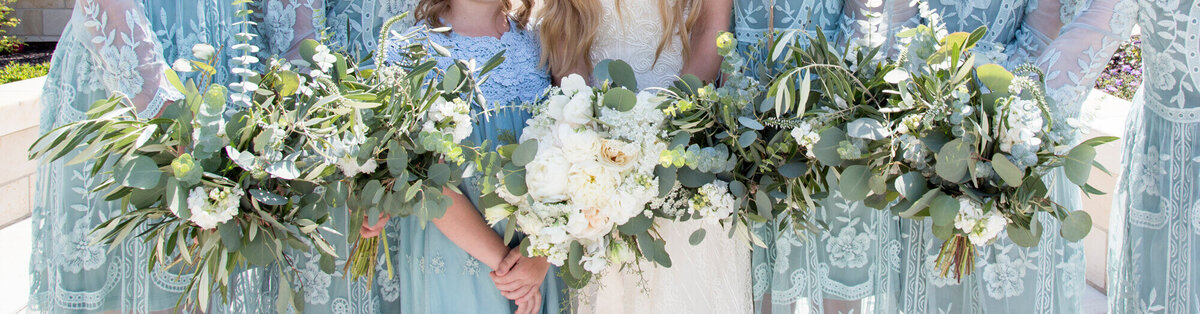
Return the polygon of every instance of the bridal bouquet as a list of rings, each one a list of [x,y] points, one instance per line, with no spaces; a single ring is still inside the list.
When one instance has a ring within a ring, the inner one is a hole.
[[[990,245],[1003,230],[1014,243],[1024,246],[1036,246],[1043,232],[1034,214],[1043,211],[1062,222],[1061,236],[1070,241],[1081,240],[1091,228],[1091,219],[1085,211],[1070,211],[1048,199],[1048,189],[1044,181],[1052,170],[1063,169],[1067,179],[1089,193],[1101,193],[1086,183],[1095,153],[1094,146],[1109,142],[1114,138],[1095,138],[1073,147],[1068,137],[1056,136],[1069,128],[1066,121],[1055,121],[1044,96],[1044,84],[1036,67],[1023,65],[1012,72],[996,64],[978,64],[973,48],[987,32],[983,26],[971,33],[947,33],[937,22],[901,32],[904,50],[882,78],[896,86],[888,103],[874,108],[862,108],[851,113],[854,118],[847,123],[835,125],[837,163],[825,163],[840,173],[839,188],[846,198],[883,206],[890,205],[893,213],[909,219],[932,218],[934,235],[945,240],[937,263],[944,277],[952,273],[957,279],[972,272],[976,246]]]
[[[529,256],[545,256],[553,265],[564,266],[563,275],[572,287],[581,287],[610,264],[629,265],[643,259],[670,267],[671,261],[664,249],[665,243],[654,231],[653,218],[690,214],[702,219],[718,220],[731,215],[734,201],[724,184],[714,183],[704,186],[685,201],[669,204],[662,198],[676,191],[674,177],[661,176],[660,156],[668,147],[663,127],[665,114],[658,108],[663,99],[648,91],[635,94],[636,84],[629,66],[620,61],[607,61],[598,66],[611,74],[617,84],[605,84],[600,88],[589,87],[580,75],[564,77],[561,88],[552,88],[546,101],[531,107],[534,116],[523,131],[519,143],[499,148],[502,159],[482,188],[486,194],[481,202],[489,223],[496,224],[507,218],[506,238],[511,238],[515,230],[527,234],[520,247]]]

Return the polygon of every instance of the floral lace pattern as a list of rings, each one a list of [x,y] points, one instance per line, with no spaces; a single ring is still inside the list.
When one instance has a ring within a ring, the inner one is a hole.
[[[627,62],[633,69],[640,88],[652,86],[667,86],[677,79],[683,67],[683,59],[682,44],[677,35],[673,37],[657,56],[660,39],[665,30],[662,24],[657,1],[626,1],[602,0],[603,13],[600,26],[592,47],[591,60],[593,64],[608,59],[618,59]]]
[[[1128,117],[1122,164],[1109,230],[1109,310],[1118,313],[1179,313],[1200,311],[1200,297],[1196,279],[1200,272],[1200,265],[1194,262],[1200,255],[1196,243],[1200,238],[1200,192],[1200,115],[1195,114],[1200,110],[1200,61],[1198,39],[1200,35],[1200,4],[1193,1],[1159,0],[1127,0],[1118,13],[1123,16],[1135,16],[1142,31],[1142,51],[1146,75],[1143,89],[1138,91]]]
[[[155,115],[169,101],[180,99],[182,95],[167,83],[163,74],[168,62],[178,57],[190,55],[191,44],[202,41],[219,43],[229,35],[225,26],[233,22],[232,7],[227,1],[201,0],[185,2],[90,0],[75,0],[73,12],[56,49],[44,87],[40,128],[43,133],[62,125],[83,119],[84,113],[94,101],[108,98],[111,92],[120,92],[144,108],[139,115]],[[31,216],[33,249],[30,259],[30,311],[63,312],[67,311],[143,313],[173,308],[181,290],[179,280],[188,278],[166,271],[146,272],[145,262],[149,257],[148,245],[139,241],[128,241],[111,250],[107,245],[91,245],[90,231],[120,209],[118,203],[104,201],[103,192],[91,192],[101,181],[88,175],[91,162],[67,166],[60,161],[39,166],[34,209]]]

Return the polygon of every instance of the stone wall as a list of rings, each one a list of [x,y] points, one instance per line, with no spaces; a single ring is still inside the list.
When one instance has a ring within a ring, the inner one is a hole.
[[[30,214],[36,181],[36,163],[27,159],[27,151],[38,135],[38,126],[41,108],[40,103],[41,92],[45,77],[32,79],[0,85],[0,125],[0,179],[0,228],[24,218]]]
[[[26,42],[57,42],[70,17],[75,0],[18,0],[9,5],[13,9],[12,16],[19,18],[22,22],[17,26],[7,30],[7,35],[15,36]]]

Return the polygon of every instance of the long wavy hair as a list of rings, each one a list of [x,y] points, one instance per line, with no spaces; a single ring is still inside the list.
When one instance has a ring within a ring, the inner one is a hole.
[[[563,76],[573,69],[580,69],[590,72],[593,65],[590,60],[592,48],[602,21],[603,9],[599,0],[546,0],[539,9],[537,17],[540,21],[541,57],[541,64],[548,67],[555,76]],[[682,45],[683,57],[688,58],[691,34],[699,14],[688,14],[700,12],[701,0],[658,0],[660,15],[664,28],[663,36],[659,40],[655,56],[656,61],[665,49],[672,45],[672,36],[678,36]],[[619,8],[622,0],[616,0],[615,5]],[[651,0],[631,0],[635,1],[653,1]]]
[[[419,0],[413,11],[413,16],[416,21],[424,22],[432,27],[440,27],[444,26],[441,19],[444,14],[449,11],[451,5],[450,0]],[[533,6],[532,0],[504,0],[501,10],[512,19],[515,21],[518,26],[523,29],[528,28]]]

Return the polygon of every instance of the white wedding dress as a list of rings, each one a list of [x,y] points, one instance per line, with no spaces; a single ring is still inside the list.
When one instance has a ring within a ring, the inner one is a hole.
[[[728,229],[718,225],[704,223],[696,220],[680,222],[659,219],[655,222],[658,230],[666,242],[666,248],[672,260],[672,267],[664,268],[649,262],[642,262],[639,268],[621,270],[612,265],[579,293],[574,302],[578,313],[749,313],[752,309],[750,247],[745,239],[728,237]],[[635,72],[639,88],[664,87],[676,80],[683,67],[682,46],[677,35],[656,60],[655,55],[664,30],[657,1],[651,0],[622,1],[602,0],[604,16],[590,55],[594,65],[604,59],[619,59],[629,63]],[[707,237],[699,244],[694,246],[689,243],[689,236],[700,227],[706,229]]]

